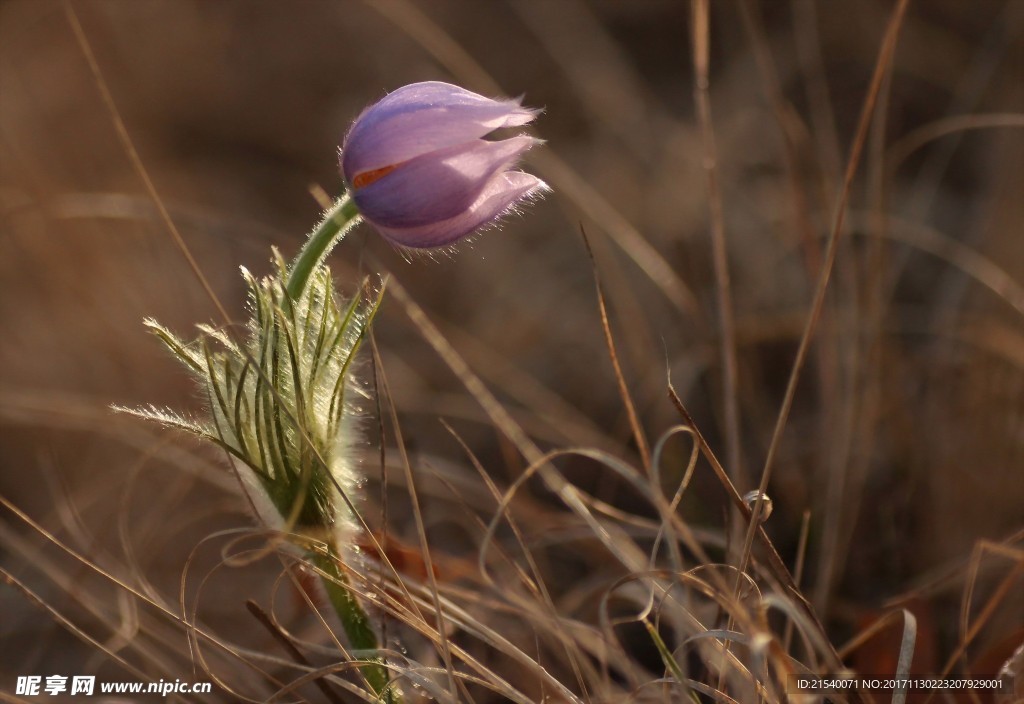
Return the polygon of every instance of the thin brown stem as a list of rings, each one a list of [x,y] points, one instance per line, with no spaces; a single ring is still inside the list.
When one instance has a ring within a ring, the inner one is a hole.
[[[738,371],[734,311],[724,225],[723,203],[718,180],[716,147],[709,93],[709,0],[694,0],[692,6],[693,28],[694,94],[703,145],[703,165],[707,186],[711,232],[713,264],[716,288],[716,303],[719,315],[721,360],[723,375],[724,420],[726,441],[726,466],[735,484],[745,487],[748,483],[742,467],[741,442],[738,395]]]
[[[758,498],[754,505],[744,545],[742,570],[749,559],[749,554],[763,509],[764,496],[781,440],[792,406],[801,373],[825,302],[826,294],[838,253],[838,247],[844,228],[846,212],[853,180],[858,168],[882,83],[892,61],[899,33],[909,0],[900,0],[889,22],[857,126],[833,219],[833,223],[821,271],[787,385],[763,467]]]
[[[580,230],[591,263],[602,326],[609,355],[614,371],[620,396],[624,405],[642,463],[648,472],[651,468],[650,450],[623,373],[616,349],[614,338],[611,329],[605,300],[594,255],[584,229],[581,223]]]

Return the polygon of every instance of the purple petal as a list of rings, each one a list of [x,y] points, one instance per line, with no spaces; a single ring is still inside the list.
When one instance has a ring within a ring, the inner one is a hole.
[[[523,153],[538,142],[532,137],[522,135],[495,142],[477,139],[452,147],[422,155],[407,162],[363,188],[354,189],[352,193],[359,211],[375,225],[391,228],[413,228],[449,219],[473,206],[495,173],[505,169]]]
[[[441,247],[453,243],[503,216],[518,202],[540,194],[549,188],[543,181],[527,173],[514,171],[501,173],[492,178],[470,207],[453,218],[416,227],[402,228],[376,227],[383,236],[397,246],[420,249]]]
[[[355,122],[346,137],[342,149],[342,172],[349,184],[360,173],[401,163],[427,153],[479,138],[499,128],[521,126],[533,120],[538,111],[522,107],[517,100],[493,100],[450,84],[439,82],[423,82],[400,88],[365,110]]]

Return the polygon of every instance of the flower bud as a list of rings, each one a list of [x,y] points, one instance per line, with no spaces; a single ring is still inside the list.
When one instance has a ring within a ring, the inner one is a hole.
[[[492,100],[445,82],[424,82],[401,87],[364,111],[357,119],[343,141],[340,163],[342,173],[359,212],[388,240],[401,247],[420,249],[446,246],[501,218],[519,202],[539,195],[549,188],[537,177],[511,169],[522,154],[540,141],[525,134],[494,142],[481,139],[494,130],[525,125],[534,119],[538,111],[520,106],[519,100]]]

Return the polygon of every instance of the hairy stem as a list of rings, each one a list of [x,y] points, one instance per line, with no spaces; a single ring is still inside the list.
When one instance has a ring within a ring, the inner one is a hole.
[[[329,252],[344,236],[350,229],[360,222],[361,218],[353,200],[346,193],[337,200],[334,205],[325,212],[322,220],[309,237],[290,267],[286,287],[287,293],[292,300],[298,300],[304,291],[311,273]]]
[[[342,624],[352,648],[358,651],[377,651],[379,647],[377,637],[367,614],[358,601],[349,584],[349,578],[341,568],[337,550],[332,546],[326,551],[312,551],[311,556],[313,563],[326,575],[321,579],[330,601]],[[379,656],[365,659],[366,664],[360,668],[367,683],[375,695],[387,704],[401,704],[401,696],[398,690],[390,684],[389,671]]]

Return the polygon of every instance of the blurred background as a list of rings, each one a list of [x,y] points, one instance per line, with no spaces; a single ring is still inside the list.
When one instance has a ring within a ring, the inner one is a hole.
[[[349,122],[368,104],[409,81],[440,80],[545,108],[535,132],[546,141],[523,166],[551,183],[553,194],[455,253],[407,260],[363,226],[334,251],[330,262],[343,293],[354,293],[363,274],[390,270],[541,448],[592,446],[636,464],[639,458],[604,341],[584,228],[594,253],[625,378],[649,441],[682,421],[666,394],[666,374],[742,493],[758,482],[816,283],[856,126],[894,2],[791,0],[711,4],[709,95],[734,322],[737,433],[732,434],[712,245],[714,211],[696,105],[690,6],[678,0],[296,0],[75,0],[71,5],[140,159],[203,274],[231,316],[245,314],[240,266],[265,274],[272,244],[291,257],[321,212],[313,190],[340,193],[336,151]],[[765,527],[790,566],[796,558],[802,522],[810,516],[803,585],[839,644],[894,605],[909,606],[919,618],[918,669],[937,672],[961,641],[959,614],[965,590],[972,587],[971,620],[988,598],[1002,594],[963,658],[992,673],[1024,638],[1020,532],[1024,526],[1024,1],[923,0],[911,3],[851,192],[830,291],[767,486],[775,509]],[[220,316],[173,239],[135,169],[61,1],[6,0],[0,14],[0,494],[58,540],[151,597],[176,607],[183,567],[217,562],[216,532],[252,526],[236,483],[215,451],[110,411],[111,404],[202,408],[184,373],[140,324],[149,315],[181,334]],[[474,477],[464,451],[438,420],[450,423],[499,485],[507,486],[525,465],[391,297],[375,325],[376,342],[420,486],[432,549],[471,562],[480,532],[433,477]],[[185,636],[139,627],[138,605],[5,507],[0,516],[0,564],[44,602],[117,654],[129,642],[172,640],[187,654]],[[18,588],[0,586],[0,691],[25,672],[114,669],[114,657],[77,637]],[[244,610],[244,599],[269,594],[277,565],[217,569],[201,601],[210,628],[271,642]],[[720,484],[702,463],[679,511],[692,525],[721,534],[728,505]],[[574,482],[625,512],[646,510],[614,477],[592,462],[568,460],[562,468]],[[378,410],[367,404],[367,520],[381,531]],[[557,593],[579,580],[614,580],[615,569],[580,555],[579,563],[548,574]],[[396,487],[386,531],[412,545],[418,539],[392,472]],[[672,441],[662,461],[666,472],[679,474],[690,453],[685,441]],[[880,672],[892,650],[880,647],[856,655]],[[493,512],[493,500],[466,488],[470,511]],[[554,516],[559,504],[537,487],[538,516]],[[1002,546],[977,553],[983,539]]]

